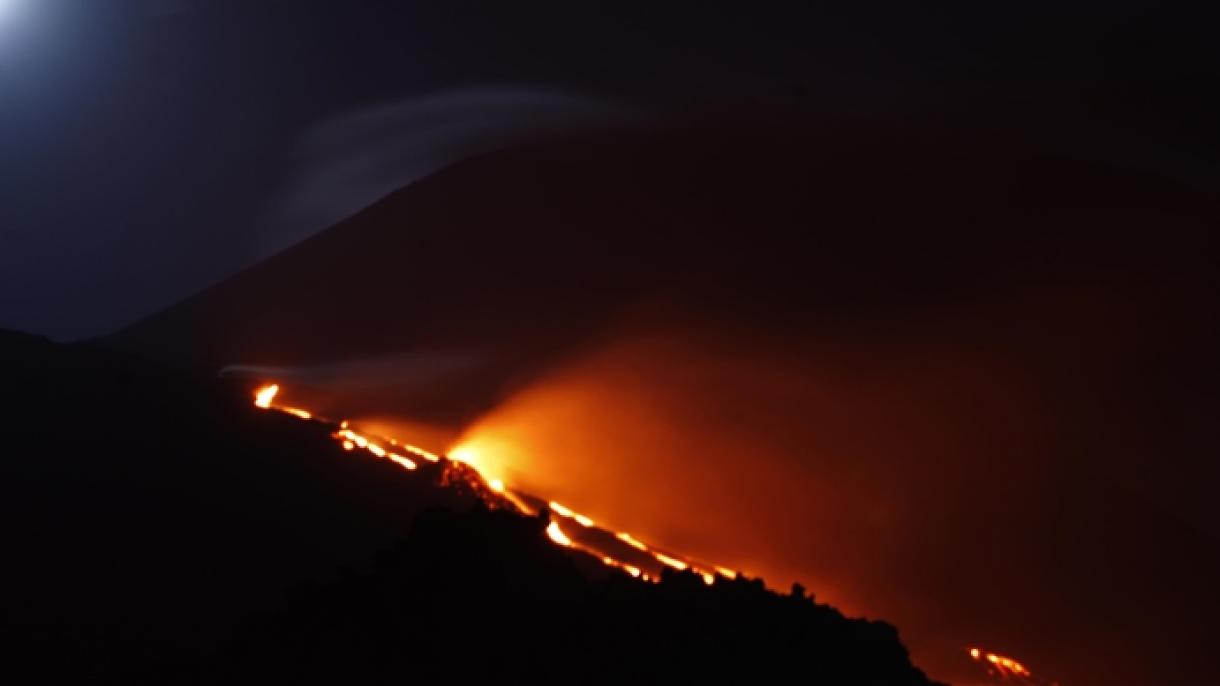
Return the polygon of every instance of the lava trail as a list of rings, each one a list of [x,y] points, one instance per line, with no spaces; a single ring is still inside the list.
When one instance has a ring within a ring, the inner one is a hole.
[[[708,564],[646,543],[627,532],[613,530],[597,524],[594,520],[559,503],[516,490],[497,475],[488,473],[471,449],[457,449],[444,456],[398,440],[358,432],[347,419],[337,421],[321,417],[305,409],[275,403],[281,389],[277,383],[258,388],[254,394],[254,404],[261,409],[279,412],[326,425],[332,429],[331,436],[346,450],[366,453],[376,458],[389,460],[409,471],[416,471],[419,460],[442,464],[448,481],[462,481],[477,492],[484,494],[484,500],[493,506],[505,504],[524,514],[535,516],[546,510],[550,521],[546,531],[550,540],[558,545],[587,553],[606,565],[645,581],[657,581],[665,567],[694,572],[710,585],[719,577],[736,578],[738,573],[723,566]]]
[[[624,531],[616,531],[560,503],[517,490],[482,464],[477,453],[468,446],[458,447],[444,456],[395,439],[361,433],[346,420],[336,421],[318,416],[308,410],[275,403],[281,388],[277,383],[258,388],[254,393],[254,404],[263,410],[280,412],[303,420],[322,423],[331,429],[331,437],[348,452],[362,452],[375,458],[390,460],[410,472],[419,469],[418,459],[437,464],[444,468],[445,483],[462,483],[483,496],[484,502],[493,507],[510,507],[528,516],[538,516],[545,511],[549,520],[546,532],[550,540],[557,545],[586,553],[606,565],[643,581],[658,581],[665,568],[694,572],[710,586],[719,578],[735,579],[740,574],[723,566],[705,563],[649,544]],[[1026,666],[1014,659],[971,646],[965,653],[984,670],[988,683],[1006,683],[1021,686],[1060,686],[1057,682],[1037,681]]]

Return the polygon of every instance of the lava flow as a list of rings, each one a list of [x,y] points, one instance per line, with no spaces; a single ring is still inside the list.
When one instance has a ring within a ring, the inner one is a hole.
[[[1032,686],[1043,682],[1035,681],[1031,672],[1026,666],[1014,659],[975,647],[970,647],[968,651],[970,657],[987,671],[988,676],[997,677],[1003,682]],[[1057,686],[1057,682],[1052,682],[1050,686]]]
[[[299,408],[274,404],[281,387],[271,384],[258,389],[254,395],[256,407],[324,424],[333,428],[331,435],[347,452],[361,451],[380,459],[387,459],[410,471],[419,469],[415,458],[456,469],[445,471],[449,479],[464,478],[468,484],[487,495],[489,504],[507,503],[523,514],[535,516],[546,509],[550,521],[546,529],[547,536],[556,545],[585,552],[608,566],[645,581],[657,581],[665,568],[694,572],[710,586],[719,578],[735,579],[739,574],[723,566],[704,564],[674,553],[656,548],[627,533],[603,528],[592,519],[557,502],[545,500],[512,488],[498,475],[493,475],[475,450],[467,446],[459,447],[443,456],[416,446],[360,433],[345,420],[336,423]],[[1035,681],[1029,669],[1014,659],[972,647],[968,651],[969,656],[986,670],[987,676],[1008,683],[1030,686],[1043,683]]]
[[[550,540],[558,545],[588,553],[606,565],[646,581],[657,581],[665,567],[696,573],[710,586],[719,577],[734,579],[739,574],[723,566],[703,564],[647,544],[628,533],[612,531],[598,526],[592,519],[557,502],[549,501],[515,490],[480,464],[479,456],[469,448],[459,448],[443,456],[409,444],[359,433],[345,420],[336,423],[299,408],[274,403],[281,389],[276,383],[255,390],[254,404],[261,409],[280,412],[333,427],[332,437],[347,451],[362,451],[380,459],[387,459],[410,471],[415,471],[419,466],[413,457],[450,466],[461,464],[464,468],[461,472],[473,486],[497,497],[524,514],[534,516],[545,509],[550,519],[546,532]]]

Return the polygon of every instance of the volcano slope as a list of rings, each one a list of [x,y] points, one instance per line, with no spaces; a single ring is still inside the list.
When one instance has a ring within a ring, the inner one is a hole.
[[[545,521],[510,513],[457,476],[427,464],[412,472],[343,451],[322,425],[252,408],[248,390],[170,371],[131,356],[0,332],[0,402],[7,428],[0,492],[6,563],[3,567],[4,609],[0,635],[6,673],[27,683],[261,683],[358,683],[493,678],[510,683],[658,681],[663,678],[735,681],[790,673],[821,683],[927,684],[888,624],[850,619],[797,593],[786,598],[763,590],[761,582],[723,580],[710,588],[694,575],[668,575],[658,584],[646,584],[546,542]]]
[[[590,343],[621,317],[652,307],[656,317],[710,321],[713,326],[795,335],[828,329],[845,336],[964,306],[990,306],[1031,296],[1031,289],[1087,284],[1112,277],[1105,270],[1135,253],[1151,261],[1193,256],[1192,274],[1215,248],[1199,219],[1200,198],[1158,178],[1066,156],[1013,133],[845,120],[679,123],[501,151],[454,165],[392,194],[348,219],[188,299],[105,337],[103,343],[209,373],[228,365],[286,366],[333,390],[308,400],[319,412],[340,401],[348,416],[393,405],[403,413],[455,426],[464,425],[545,368]],[[386,384],[387,365],[361,375],[361,364],[403,359],[405,368]],[[1146,235],[1154,223],[1161,235],[1153,242]],[[359,392],[342,390],[363,381]]]
[[[487,418],[490,438],[511,437],[524,456],[521,487],[672,550],[749,569],[783,587],[798,579],[836,605],[898,622],[918,663],[940,678],[969,677],[952,666],[974,642],[1029,662],[1037,672],[1071,684],[1199,684],[1219,681],[1210,618],[1220,611],[1220,511],[1211,492],[1220,475],[1213,419],[1220,407],[1216,197],[1144,171],[1074,157],[1018,134],[856,121],[754,122],[679,126],[506,150],[444,169],[265,262],[106,339],[104,343],[212,374],[226,364],[273,368],[312,411],[361,420],[386,414],[459,433]],[[617,346],[622,329],[646,341]],[[653,345],[657,328],[679,343]]]

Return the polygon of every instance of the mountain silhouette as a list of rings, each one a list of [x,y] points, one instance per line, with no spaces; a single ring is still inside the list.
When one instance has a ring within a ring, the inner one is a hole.
[[[668,576],[653,586],[547,542],[544,520],[496,510],[427,463],[410,474],[387,462],[357,458],[334,443],[323,425],[252,408],[247,387],[172,371],[129,355],[3,332],[4,383],[0,396],[9,427],[0,498],[8,561],[2,571],[7,601],[1,625],[6,673],[35,675],[29,683],[247,683],[290,680],[297,683],[416,681],[483,677],[518,683],[656,681],[666,678],[723,680],[793,673],[838,683],[927,684],[889,625],[845,617],[801,594],[782,598],[745,579],[709,587],[692,574]]]
[[[299,367],[391,357],[417,361],[405,377],[418,378],[436,356],[467,355],[468,363],[434,383],[343,396],[348,413],[387,404],[452,425],[464,424],[560,358],[595,340],[608,326],[642,308],[662,319],[718,320],[730,315],[736,328],[785,326],[795,330],[871,326],[879,314],[1013,296],[1026,282],[1089,280],[1113,256],[1089,251],[1100,245],[1121,255],[1148,248],[1142,238],[1148,208],[1170,206],[1187,216],[1203,205],[1197,196],[1155,177],[1054,154],[1035,142],[963,127],[848,119],[794,120],[781,116],[741,121],[728,117],[577,137],[494,152],[441,170],[271,258],[104,339],[104,343],[174,364],[214,371],[231,364]],[[1199,254],[1200,226],[1166,226],[1155,252]]]
[[[1026,135],[950,123],[732,116],[571,138],[496,152],[443,169],[258,265],[98,342],[200,374],[229,371],[290,380],[305,406],[331,416],[395,418],[436,431],[435,450],[524,394],[556,388],[582,399],[620,383],[628,388],[572,423],[575,446],[536,468],[574,482],[617,516],[648,511],[656,527],[701,544],[709,558],[749,547],[779,585],[816,576],[865,614],[887,616],[902,626],[918,662],[934,674],[953,673],[964,646],[976,640],[1023,658],[1066,684],[1201,683],[1220,677],[1206,659],[1211,608],[1220,608],[1212,577],[1220,571],[1220,514],[1209,491],[1220,475],[1215,462],[1195,459],[1218,449],[1207,419],[1220,384],[1213,313],[1220,304],[1215,196],[1142,169],[1094,160]],[[556,412],[539,410],[521,421],[544,435]],[[636,482],[609,469],[618,464],[653,470]],[[641,420],[650,425],[627,452],[616,448]]]

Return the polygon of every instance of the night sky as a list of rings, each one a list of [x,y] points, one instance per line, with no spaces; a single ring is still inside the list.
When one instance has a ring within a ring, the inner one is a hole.
[[[845,609],[895,620],[918,659],[944,674],[979,634],[1020,648],[1065,684],[1188,682],[1207,673],[1208,620],[1193,613],[1220,606],[1208,569],[1220,569],[1215,417],[1220,408],[1216,182],[1220,179],[1220,62],[1212,20],[1162,3],[1092,2],[1045,9],[1010,0],[933,8],[915,2],[745,2],[272,0],[0,0],[0,326],[66,341],[86,339],[215,377],[219,370],[281,381],[311,410],[404,433],[438,453],[460,444],[508,445],[515,482],[678,548],[803,583]]]
[[[540,2],[524,7],[499,2],[346,2],[315,0],[3,0],[0,14],[0,325],[68,339],[101,335],[172,304],[450,162],[525,138],[701,107],[753,104],[775,108],[1019,126],[1095,157],[1157,171],[1207,188],[1215,179],[1215,110],[1206,104],[1216,84],[1216,63],[1205,20],[1156,3],[1078,3],[1071,7],[1036,11],[1017,1],[934,11],[901,1],[831,4],[780,1],[763,8],[731,3]]]

